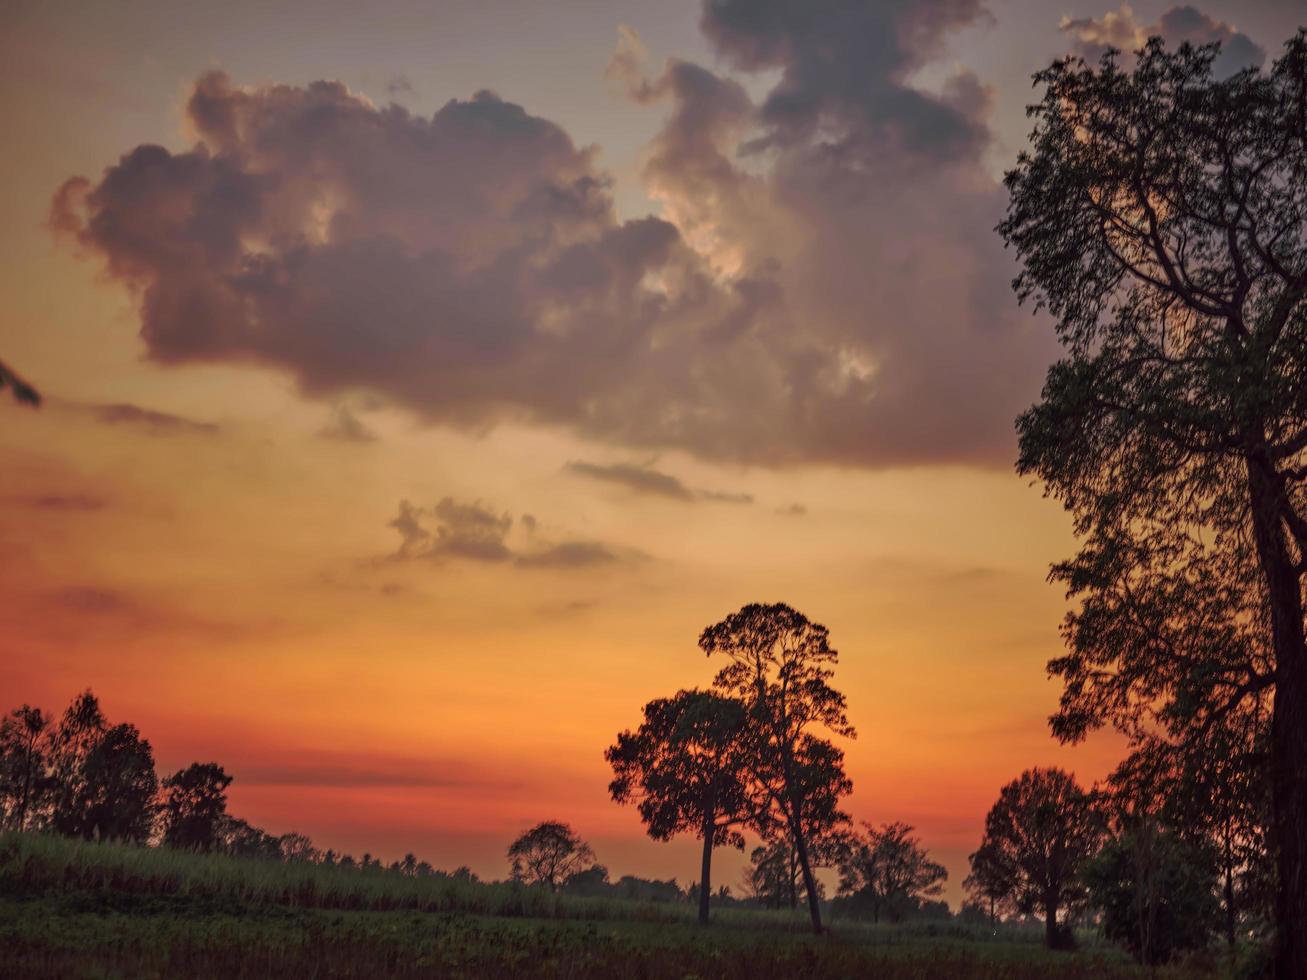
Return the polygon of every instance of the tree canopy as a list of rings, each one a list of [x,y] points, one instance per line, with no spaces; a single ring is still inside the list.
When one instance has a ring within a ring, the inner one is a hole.
[[[930,858],[918,839],[912,836],[912,827],[902,822],[893,822],[877,827],[864,823],[864,834],[850,836],[845,854],[840,862],[840,892],[870,905],[874,921],[879,922],[883,914],[893,921],[899,921],[908,910],[922,899],[940,895],[948,875],[944,867]]]
[[[526,831],[509,846],[508,851],[512,879],[528,885],[542,885],[555,892],[569,878],[590,868],[596,863],[592,849],[565,822],[545,821]]]
[[[1152,38],[1127,72],[1112,52],[1096,65],[1065,59],[1036,76],[1045,93],[1031,111],[1036,123],[1031,146],[1006,178],[1011,204],[1000,231],[1022,261],[1017,293],[1051,312],[1066,353],[1050,370],[1041,400],[1020,418],[1020,471],[1037,477],[1071,512],[1084,545],[1078,556],[1054,571],[1085,610],[1068,621],[1069,653],[1050,668],[1065,679],[1067,693],[1054,730],[1069,739],[1106,720],[1133,725],[1150,714],[1171,732],[1209,726],[1246,701],[1271,697],[1272,835],[1279,862],[1277,971],[1286,976],[1307,976],[1307,752],[1307,640],[1304,636],[1303,589],[1307,565],[1307,96],[1307,34],[1299,32],[1267,72],[1248,70],[1223,79],[1213,75],[1214,46],[1171,49]]]

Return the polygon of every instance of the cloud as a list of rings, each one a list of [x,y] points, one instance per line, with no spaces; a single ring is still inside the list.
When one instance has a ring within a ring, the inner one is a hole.
[[[704,489],[691,489],[675,476],[657,470],[648,465],[626,463],[600,464],[575,459],[563,467],[567,472],[623,487],[637,494],[659,497],[685,502],[702,501],[750,504],[754,500],[751,494]]]
[[[49,598],[54,604],[80,613],[99,614],[116,614],[133,610],[133,604],[120,594],[111,590],[93,587],[66,587],[54,591]]]
[[[319,433],[322,437],[338,441],[358,443],[369,443],[377,441],[377,435],[370,429],[344,404],[338,404],[332,407],[330,418],[327,424]]]
[[[242,87],[217,71],[195,81],[185,115],[199,142],[182,153],[147,144],[129,150],[97,180],[69,179],[54,197],[50,225],[94,256],[136,296],[146,354],[160,364],[231,362],[270,365],[292,375],[305,395],[335,402],[347,392],[372,391],[430,423],[482,431],[505,422],[554,426],[628,449],[681,449],[711,461],[878,466],[960,461],[1007,466],[1013,450],[1012,418],[1032,400],[1057,344],[1014,305],[1008,285],[1013,269],[991,230],[1003,211],[1003,193],[980,160],[990,143],[987,88],[963,70],[929,91],[912,80],[946,52],[948,34],[984,17],[979,0],[894,0],[873,4],[722,0],[704,4],[702,26],[715,51],[736,72],[778,79],[757,106],[741,80],[682,60],[647,78],[640,39],[627,29],[610,71],[641,104],[670,107],[644,173],[661,215],[620,222],[594,148],[578,147],[562,128],[489,91],[450,101],[428,118],[373,104],[336,82]]]
[[[807,507],[800,503],[793,503],[789,505],[777,508],[776,513],[783,516],[791,516],[793,517],[806,516],[808,512]]]
[[[104,424],[134,426],[155,435],[184,434],[212,435],[221,431],[216,423],[196,421],[168,413],[145,408],[129,403],[114,403],[86,406],[97,420]]]
[[[536,536],[538,526],[535,517],[526,514],[516,523],[522,527],[521,543],[510,542],[515,522],[511,514],[495,512],[478,502],[463,503],[446,496],[431,508],[417,508],[405,499],[400,502],[398,515],[386,525],[399,532],[401,543],[391,560],[442,560],[451,558],[491,564],[514,564],[523,568],[580,569],[638,559],[642,555],[630,549],[618,549],[597,541],[565,539],[560,541],[539,540]]]
[[[1099,18],[1062,18],[1060,29],[1072,38],[1074,53],[1093,63],[1111,48],[1130,54],[1143,47],[1150,37],[1159,36],[1174,47],[1186,42],[1196,46],[1220,42],[1222,50],[1212,66],[1217,77],[1226,77],[1244,68],[1262,66],[1267,52],[1232,25],[1216,19],[1190,5],[1174,6],[1166,10],[1157,23],[1142,25],[1133,9],[1126,3],[1117,10],[1109,11]]]
[[[108,506],[109,502],[106,498],[90,494],[76,493],[43,493],[28,496],[10,497],[9,501],[18,505],[37,510],[72,512],[93,512],[101,510]]]

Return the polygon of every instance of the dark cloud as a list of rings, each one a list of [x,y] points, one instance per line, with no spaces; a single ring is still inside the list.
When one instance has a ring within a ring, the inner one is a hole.
[[[511,563],[524,568],[579,569],[637,559],[639,554],[629,549],[617,549],[598,541],[576,540],[545,541],[535,538],[538,525],[534,517],[526,515],[517,523],[524,529],[518,537],[527,539],[519,544],[510,542],[515,522],[511,514],[494,512],[479,502],[464,503],[445,497],[432,508],[418,508],[406,500],[400,502],[398,515],[386,525],[399,533],[402,543],[391,559],[400,560],[421,559],[438,561],[453,558],[485,563]]]
[[[55,591],[49,598],[54,604],[80,613],[101,614],[113,614],[122,613],[133,609],[133,604],[120,594],[111,590],[93,587],[67,587]]]
[[[129,151],[98,180],[71,179],[56,195],[51,220],[136,292],[146,353],[158,363],[251,362],[279,367],[315,398],[370,390],[432,422],[484,430],[503,421],[550,424],[629,448],[677,448],[709,459],[780,465],[815,461],[870,466],[956,461],[1009,464],[1013,418],[1034,396],[1055,342],[1031,342],[1031,318],[1016,313],[1008,285],[1013,270],[991,231],[1002,212],[1003,192],[979,161],[989,142],[987,89],[965,71],[928,91],[912,81],[945,51],[948,33],[982,17],[979,0],[863,3],[762,0],[705,4],[703,30],[727,64],[779,79],[757,107],[740,81],[680,60],[644,79],[638,40],[630,31],[610,70],[640,102],[670,104],[670,115],[650,149],[646,177],[663,215],[622,222],[615,217],[609,179],[563,129],[487,91],[448,103],[427,119],[393,104],[381,109],[333,82],[241,88],[216,71],[195,82],[186,119],[200,141],[185,153],[147,145]]]
[[[1124,3],[1118,10],[1109,12],[1098,18],[1063,18],[1060,29],[1074,39],[1073,52],[1089,61],[1096,61],[1110,48],[1130,54],[1141,48],[1151,36],[1159,36],[1172,46],[1187,42],[1196,46],[1219,42],[1222,48],[1213,66],[1214,73],[1223,78],[1244,68],[1261,66],[1266,58],[1266,51],[1231,25],[1207,15],[1192,5],[1173,6],[1165,11],[1155,24],[1141,24],[1132,8]]]
[[[623,487],[635,493],[686,502],[704,501],[734,503],[752,503],[752,495],[744,493],[689,488],[677,477],[657,470],[647,465],[626,463],[604,464],[575,460],[566,464],[565,471]]]
[[[394,99],[410,96],[415,93],[415,88],[407,75],[401,72],[386,83],[385,88],[387,95]]]
[[[92,512],[102,510],[110,504],[106,498],[94,495],[79,493],[46,493],[9,498],[10,502],[20,506],[38,510],[77,512]]]
[[[332,409],[329,421],[319,434],[325,438],[344,442],[369,443],[377,441],[377,435],[370,429],[344,404],[336,404]]]
[[[196,421],[168,413],[145,408],[129,403],[113,403],[87,407],[97,420],[105,424],[134,426],[153,434],[188,434],[211,435],[219,433],[219,426],[213,423]]]

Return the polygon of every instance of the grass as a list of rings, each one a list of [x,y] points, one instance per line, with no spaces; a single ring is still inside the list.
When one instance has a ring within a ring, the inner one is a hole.
[[[0,975],[31,978],[302,977],[601,978],[618,976],[654,980],[872,976],[889,980],[1159,977],[1180,980],[1212,975],[1194,965],[1145,974],[1115,950],[1095,944],[1075,954],[1050,954],[1030,932],[979,930],[948,923],[896,928],[838,921],[826,937],[808,936],[802,916],[721,908],[711,929],[698,928],[688,905],[557,896],[537,889],[216,856],[9,833],[0,835]]]

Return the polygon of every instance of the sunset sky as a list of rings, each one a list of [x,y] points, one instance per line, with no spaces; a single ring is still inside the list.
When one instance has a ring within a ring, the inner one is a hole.
[[[699,631],[749,601],[786,601],[829,627],[858,740],[845,743],[856,819],[909,822],[949,869],[953,903],[997,788],[1028,765],[1062,764],[1092,782],[1120,756],[1115,736],[1062,748],[1046,730],[1059,688],[1044,675],[1066,604],[1045,573],[1074,547],[1068,518],[1015,472],[1014,417],[1034,400],[1056,347],[1050,322],[1015,304],[1012,258],[992,230],[1005,207],[1001,178],[1025,140],[1031,73],[1070,51],[1088,56],[1161,32],[1170,42],[1223,40],[1228,69],[1267,61],[1306,17],[1302,0],[1121,7],[1040,0],[891,0],[816,4],[770,0],[122,3],[15,2],[1,14],[0,355],[46,396],[38,412],[0,403],[0,701],[58,710],[90,686],[113,721],[134,721],[152,742],[161,771],[214,759],[235,776],[230,810],[274,832],[305,831],[321,846],[506,875],[506,843],[542,818],[570,821],[613,874],[694,878],[696,842],[649,842],[634,811],[609,802],[603,750],[649,699],[710,681],[716,667],[695,646]],[[743,859],[723,856],[718,880],[735,885]]]

